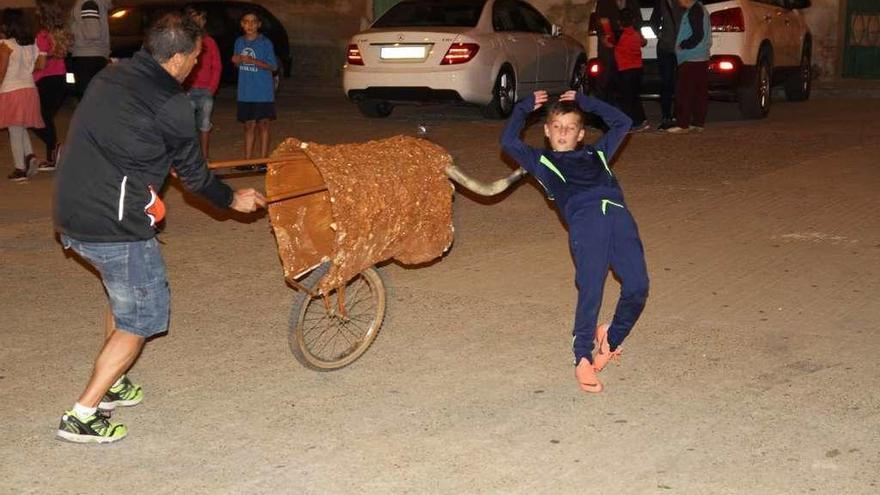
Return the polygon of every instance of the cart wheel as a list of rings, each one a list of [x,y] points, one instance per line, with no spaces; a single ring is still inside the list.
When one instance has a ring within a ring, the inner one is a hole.
[[[343,290],[346,315],[340,314],[338,296],[340,292],[335,290],[329,294],[330,310],[325,309],[324,298],[319,296],[313,298],[302,292],[298,292],[294,300],[290,318],[290,329],[289,342],[292,353],[300,363],[314,370],[329,371],[345,367],[363,355],[376,338],[383,321],[386,305],[386,287],[376,268],[369,268],[364,270],[348,283]],[[329,269],[329,264],[323,264],[300,283],[311,289]]]

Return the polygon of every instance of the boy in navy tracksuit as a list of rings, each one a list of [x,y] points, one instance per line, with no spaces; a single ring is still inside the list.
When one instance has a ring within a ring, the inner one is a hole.
[[[538,149],[528,146],[520,138],[527,116],[544,105],[548,99],[546,91],[538,91],[517,104],[502,136],[502,149],[541,183],[550,199],[554,200],[568,227],[570,246],[575,264],[578,298],[573,335],[576,376],[582,389],[587,392],[601,392],[603,387],[596,374],[621,353],[621,345],[643,310],[648,292],[648,279],[643,250],[635,222],[625,205],[622,191],[608,164],[632,125],[631,119],[617,109],[594,98],[572,91],[566,92],[548,112],[544,127],[551,149]],[[620,297],[611,323],[596,327],[603,290],[609,267],[616,273],[622,284]],[[595,113],[609,126],[608,132],[594,144],[577,148],[585,136],[583,112]],[[594,340],[599,348],[593,357]]]

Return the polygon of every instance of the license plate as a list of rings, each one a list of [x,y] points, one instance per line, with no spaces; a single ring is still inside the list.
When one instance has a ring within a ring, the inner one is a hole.
[[[426,55],[426,46],[393,46],[389,47],[380,47],[380,59],[387,60],[391,60],[424,59]]]

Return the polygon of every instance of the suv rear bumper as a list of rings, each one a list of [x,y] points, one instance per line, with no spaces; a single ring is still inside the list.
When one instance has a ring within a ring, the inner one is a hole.
[[[714,99],[728,99],[735,96],[738,88],[754,78],[756,73],[756,66],[750,65],[744,65],[739,57],[722,55],[711,56],[709,72],[709,95]],[[661,87],[661,80],[659,66],[657,59],[643,61],[643,75],[641,97],[646,98],[659,98]],[[588,84],[590,88],[596,88],[598,76],[589,70]],[[733,67],[726,70],[720,70],[720,62],[729,62]],[[587,66],[591,68],[597,60],[592,58]]]

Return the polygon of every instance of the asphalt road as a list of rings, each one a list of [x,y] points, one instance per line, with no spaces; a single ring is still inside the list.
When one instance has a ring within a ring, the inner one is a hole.
[[[819,98],[797,104],[777,99],[769,119],[740,121],[732,104],[713,103],[706,131],[698,135],[637,134],[631,138],[614,165],[643,237],[652,284],[648,307],[626,345],[622,364],[603,371],[604,394],[583,395],[574,380],[569,345],[576,291],[564,227],[532,179],[491,201],[455,194],[455,244],[444,258],[424,267],[384,266],[389,287],[389,316],[375,344],[360,361],[338,372],[318,373],[303,368],[287,350],[287,324],[293,291],[285,286],[266,216],[233,217],[205,210],[173,185],[165,195],[170,214],[161,240],[173,291],[171,333],[149,343],[130,375],[145,387],[146,401],[113,416],[130,427],[129,439],[109,446],[78,446],[53,439],[58,419],[79,395],[101,341],[101,314],[106,303],[98,278],[61,250],[50,225],[51,174],[41,174],[27,184],[0,183],[0,314],[0,414],[6,425],[0,447],[0,493],[363,493],[876,494],[880,480],[880,327],[880,221],[877,192],[880,187],[880,98]],[[456,107],[401,108],[385,120],[366,120],[332,88],[286,88],[272,133],[330,144],[414,133],[424,124],[431,139],[448,148],[462,168],[485,180],[510,171],[498,152],[502,122],[483,120],[476,109]],[[242,139],[229,90],[223,90],[216,109],[213,159],[241,157]],[[602,316],[610,316],[619,286],[609,276]],[[261,186],[260,175],[228,177],[233,186]],[[528,141],[541,144],[540,127],[527,130]],[[8,143],[2,142],[0,157],[9,157]]]

